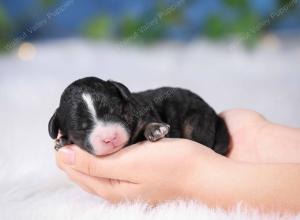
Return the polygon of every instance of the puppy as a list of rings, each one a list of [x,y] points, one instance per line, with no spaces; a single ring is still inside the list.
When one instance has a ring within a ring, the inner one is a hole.
[[[228,152],[229,135],[225,123],[206,102],[197,95],[187,90],[176,88],[167,87],[136,93],[132,93],[123,84],[113,81],[105,81],[95,77],[90,77],[77,80],[66,88],[61,97],[59,106],[51,118],[48,126],[49,134],[54,140],[58,137],[59,130],[62,136],[57,140],[57,148],[74,143],[86,151],[94,155],[106,155],[117,151],[124,147],[146,139],[153,142],[165,137],[176,138],[184,138],[193,140],[213,149],[217,153],[224,155]]]

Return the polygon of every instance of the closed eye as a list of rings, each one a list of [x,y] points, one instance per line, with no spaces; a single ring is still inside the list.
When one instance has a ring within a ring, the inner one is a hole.
[[[85,129],[74,129],[69,131],[73,133],[79,133],[77,134],[81,133],[84,133],[89,130]]]

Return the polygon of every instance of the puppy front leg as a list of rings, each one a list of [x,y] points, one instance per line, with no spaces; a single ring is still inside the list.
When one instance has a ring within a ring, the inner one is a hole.
[[[154,142],[160,139],[165,137],[169,132],[171,126],[165,123],[150,123],[145,126],[144,135],[146,139],[152,142]]]

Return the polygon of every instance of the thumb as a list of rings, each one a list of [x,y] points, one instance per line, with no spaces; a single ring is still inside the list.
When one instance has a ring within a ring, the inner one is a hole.
[[[56,154],[57,165],[62,169],[68,168],[72,168],[80,172],[90,176],[106,178],[122,180],[131,181],[133,176],[130,175],[132,169],[129,166],[131,165],[127,161],[124,153],[121,153],[121,151],[115,153],[111,155],[97,157],[86,152],[81,149],[75,145],[70,145],[64,147],[59,150]]]

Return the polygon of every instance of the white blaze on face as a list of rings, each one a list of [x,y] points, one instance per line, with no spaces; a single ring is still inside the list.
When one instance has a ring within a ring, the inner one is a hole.
[[[82,93],[82,97],[93,120],[95,125],[89,137],[89,141],[96,155],[104,155],[112,153],[117,151],[127,144],[129,137],[128,133],[122,124],[114,122],[104,122],[97,119],[97,115],[95,107],[94,102],[90,94],[86,93]]]
[[[82,97],[86,104],[89,112],[91,116],[92,116],[94,121],[96,122],[97,120],[96,110],[95,109],[93,100],[90,94],[86,93],[84,93],[83,92]]]

